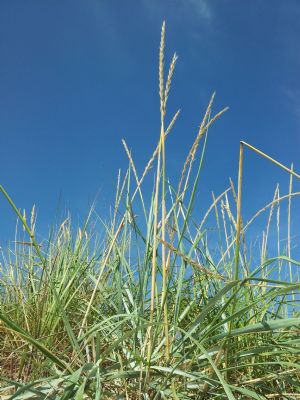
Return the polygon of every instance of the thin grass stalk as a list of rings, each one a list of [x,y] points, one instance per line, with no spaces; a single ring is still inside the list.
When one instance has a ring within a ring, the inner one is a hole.
[[[292,175],[297,178],[300,179],[300,175],[295,172],[293,171],[295,170],[290,169],[271,157],[261,151],[253,146],[243,141],[239,142],[256,153],[267,159],[272,162],[276,165]]]
[[[273,200],[274,204],[270,207],[270,210],[267,224],[266,231],[266,242],[264,251],[265,255],[265,258],[267,255],[267,246],[269,235],[271,222],[273,215],[275,204],[275,202],[278,197],[278,195],[279,185],[277,185],[275,189]]]
[[[277,207],[276,220],[277,241],[277,253],[278,257],[279,257],[281,253],[280,240],[280,204],[279,200],[280,196],[280,189],[278,185],[277,200],[277,204],[276,202]],[[281,279],[281,263],[279,263],[279,279]]]
[[[289,185],[289,190],[288,209],[288,221],[287,244],[287,252],[288,258],[291,258],[291,203],[292,199],[290,195],[291,195],[292,191],[293,183],[293,176],[294,175],[290,174]],[[292,282],[292,267],[290,261],[289,263],[289,268],[290,282]],[[291,166],[291,170],[293,171],[293,163]]]
[[[165,185],[166,179],[166,168],[165,145],[165,134],[164,121],[166,113],[166,107],[168,96],[170,91],[172,78],[174,71],[177,58],[176,54],[174,54],[169,70],[165,90],[163,90],[164,86],[164,51],[165,29],[165,24],[164,22],[162,30],[159,63],[159,76],[160,98],[161,129],[160,140],[161,162],[162,162],[161,169],[161,211],[162,215],[161,224],[161,234],[164,241],[166,237],[166,201],[165,203],[166,193]],[[164,245],[162,242],[162,292],[161,303],[163,310],[164,329],[165,339],[165,352],[166,360],[169,361],[169,335],[168,320],[167,297],[167,273],[166,250]]]
[[[243,162],[243,143],[240,141],[239,161],[238,174],[238,183],[237,206],[236,229],[236,236],[235,241],[236,245],[235,249],[234,266],[232,277],[233,281],[237,281],[239,276],[239,264],[240,246],[241,224],[241,217],[242,195],[242,184]],[[235,287],[233,290],[233,295],[231,311],[232,316],[235,312],[237,300],[237,291]],[[226,346],[225,355],[225,362],[226,368],[228,368],[229,360],[229,343],[230,342],[226,341],[225,346]],[[230,320],[228,327],[228,334],[230,335],[232,330],[234,326],[233,324],[233,320]]]
[[[203,227],[206,221],[209,216],[209,215],[214,208],[217,204],[222,198],[222,197],[232,189],[228,188],[218,196],[210,206],[207,210],[199,226],[199,230],[201,230]]]
[[[153,221],[153,231],[152,254],[152,259],[151,282],[151,286],[150,309],[150,316],[149,321],[150,321],[148,337],[148,365],[150,364],[152,348],[153,345],[152,340],[152,328],[154,320],[155,300],[156,277],[157,263],[156,257],[157,247],[157,241],[156,237],[157,233],[158,217],[158,197],[159,191],[160,173],[161,153],[159,150],[158,154],[157,167],[157,172],[155,188],[154,204],[153,213],[154,218]]]
[[[118,172],[117,182],[116,191],[114,207],[114,210],[112,220],[112,229],[114,230],[115,225],[116,221],[117,212],[118,208],[118,203],[120,188],[121,173],[121,169],[119,169]]]
[[[164,243],[162,243],[162,301],[163,309],[164,327],[166,343],[165,345],[166,357],[168,363],[170,350],[169,349],[169,332],[168,323],[167,288],[167,268],[168,270],[166,259],[166,249]],[[162,225],[161,232],[162,238],[165,242],[166,236],[166,205],[165,200],[166,192],[165,187],[166,173],[165,175],[166,167],[165,149],[165,145],[164,136],[165,138],[164,129],[164,118],[162,115],[161,126],[161,141],[162,163],[162,198],[161,202],[162,210]]]
[[[240,243],[241,223],[241,217],[242,195],[242,184],[243,162],[243,144],[241,141],[240,143],[239,161],[238,176],[238,185],[237,206],[236,231],[236,243],[235,256],[234,269],[233,278],[234,280],[238,280],[239,272],[239,247]]]
[[[262,264],[266,261],[267,257],[267,250],[269,234],[271,221],[272,220],[273,212],[275,204],[275,201],[278,195],[277,196],[278,190],[278,186],[277,184],[274,194],[273,201],[274,203],[270,208],[267,224],[265,233],[264,231],[263,233],[262,244],[262,251],[261,262]],[[267,268],[262,271],[262,273],[267,277],[269,273]],[[266,291],[267,286],[266,283],[262,283],[263,291]]]
[[[161,122],[161,130],[158,151],[157,166],[154,201],[153,216],[153,233],[152,256],[151,286],[150,309],[150,318],[149,316],[150,323],[148,333],[148,360],[147,358],[148,369],[147,374],[149,380],[150,365],[153,343],[152,331],[154,319],[155,301],[156,280],[157,262],[157,238],[158,216],[158,209],[159,191],[161,175],[161,166],[162,148],[164,141],[164,127],[163,122],[165,110],[164,107],[164,51],[165,29],[165,22],[163,22],[161,36],[159,59],[159,90],[160,100]]]
[[[293,176],[294,175],[290,174],[289,186],[289,190],[288,209],[288,231],[287,250],[288,258],[291,259],[291,213],[292,195],[291,197],[293,186]],[[290,281],[292,284],[293,280],[292,265],[290,261],[288,264],[289,268],[289,275]],[[295,294],[293,291],[292,296],[293,302],[295,302]],[[291,164],[291,169],[293,172],[293,164]]]
[[[212,199],[213,201],[215,214],[217,227],[218,235],[219,246],[220,248],[221,253],[223,253],[222,238],[221,233],[221,229],[220,225],[219,216],[218,208],[216,203],[216,199],[213,191],[212,193]]]
[[[280,197],[279,196],[279,191],[278,193],[278,197],[274,202],[274,200],[269,203],[254,214],[253,216],[247,223],[243,229],[243,231],[247,231],[246,230],[254,221],[257,218],[264,212],[275,204],[280,204],[280,202],[289,198],[290,197],[300,196],[300,192],[296,192],[289,194],[284,195]],[[278,220],[278,224],[280,221],[281,220]]]
[[[165,120],[167,102],[170,91],[172,79],[174,73],[176,62],[178,58],[175,52],[169,68],[165,91],[160,91],[161,110],[161,142],[162,164],[162,198],[161,205],[162,209],[161,230],[162,240],[166,241],[166,221],[167,223],[166,214],[166,168],[165,145],[165,139],[164,118]],[[165,353],[167,363],[170,357],[169,321],[168,320],[168,305],[167,301],[168,285],[168,274],[170,258],[170,251],[167,258],[166,255],[166,248],[163,241],[162,244],[162,297],[161,302],[163,309],[164,330],[165,338]],[[164,50],[161,46],[160,57],[160,88],[163,87],[164,69],[163,59],[164,55]]]
[[[224,207],[224,203],[222,199],[221,202],[221,212],[223,223],[224,234],[225,236],[226,248],[227,250],[229,246],[229,242],[227,230],[227,226],[225,216]],[[230,253],[228,253],[228,257],[230,260]],[[223,250],[222,253],[223,254],[224,254]]]
[[[228,219],[231,224],[232,228],[233,226],[234,231],[236,231],[236,227],[237,223],[235,220],[230,208],[230,207],[227,194],[225,194],[225,202],[223,202],[223,207],[227,214]],[[242,226],[242,220],[241,222],[241,228]]]

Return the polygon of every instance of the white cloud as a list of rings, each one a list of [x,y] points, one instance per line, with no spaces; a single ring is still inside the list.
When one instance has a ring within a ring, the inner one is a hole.
[[[203,19],[209,21],[211,20],[213,16],[211,6],[210,8],[209,1],[207,0],[186,0],[186,3],[191,5],[196,13]],[[185,3],[185,1],[183,0],[183,3]]]

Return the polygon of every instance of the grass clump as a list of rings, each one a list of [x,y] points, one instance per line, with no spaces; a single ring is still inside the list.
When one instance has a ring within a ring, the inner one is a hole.
[[[272,159],[290,174],[290,189],[287,195],[281,197],[277,186],[273,199],[248,222],[241,220],[242,156],[240,162],[237,194],[233,183],[213,201],[199,221],[193,213],[209,128],[226,110],[213,114],[213,95],[207,107],[197,135],[184,163],[178,185],[172,186],[167,177],[166,141],[178,117],[179,111],[167,122],[167,104],[177,57],[175,53],[165,80],[164,61],[165,27],[163,23],[159,59],[159,83],[161,128],[159,142],[140,178],[137,172],[132,155],[125,141],[124,146],[129,159],[129,167],[124,175],[119,174],[114,207],[110,222],[106,224],[92,209],[82,229],[73,230],[70,216],[45,240],[37,241],[34,210],[28,223],[2,186],[0,188],[29,237],[29,241],[16,240],[14,247],[2,254],[0,277],[0,332],[1,398],[68,399],[292,399],[300,397],[299,281],[297,269],[300,263],[291,259],[290,234],[287,251],[278,243],[277,255],[268,257],[267,244],[272,220],[276,217],[275,231],[280,238],[280,204],[288,199],[290,211],[292,197],[300,194],[292,192],[292,176],[300,176]],[[263,213],[269,213],[259,260],[253,263],[247,246],[247,229]],[[143,182],[152,170],[155,176],[152,196],[144,197]],[[215,214],[219,242],[212,240],[207,221]],[[94,224],[95,218],[102,222],[104,234],[98,238]]]

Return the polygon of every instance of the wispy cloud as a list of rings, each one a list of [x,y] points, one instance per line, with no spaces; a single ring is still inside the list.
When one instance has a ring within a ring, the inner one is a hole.
[[[208,0],[187,0],[182,2],[187,5],[186,6],[190,5],[198,16],[207,21],[211,21],[213,17],[213,13],[210,5]]]
[[[290,104],[291,110],[296,117],[300,120],[300,89],[297,88],[285,87],[283,88],[283,92],[287,98]]]
[[[183,14],[187,15],[190,14],[199,19],[203,21],[210,22],[213,18],[213,11],[209,0],[175,0],[171,1],[151,0],[142,0],[142,3],[146,10],[152,14],[158,14],[162,12],[166,14],[170,12],[174,15],[172,11],[176,10],[176,14],[179,18]]]

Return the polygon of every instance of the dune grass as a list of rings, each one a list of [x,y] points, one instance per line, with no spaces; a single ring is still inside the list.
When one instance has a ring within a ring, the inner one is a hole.
[[[201,189],[199,178],[204,160],[207,135],[210,127],[227,109],[213,114],[214,94],[210,100],[198,132],[185,160],[177,184],[172,185],[167,174],[167,140],[180,112],[170,118],[167,114],[167,103],[177,59],[174,54],[167,75],[164,70],[165,23],[163,24],[159,60],[159,84],[161,127],[158,145],[140,177],[127,144],[123,141],[129,162],[128,170],[118,176],[115,203],[108,223],[102,220],[94,210],[90,212],[83,227],[74,229],[69,216],[47,239],[38,240],[34,208],[29,219],[22,214],[1,185],[0,190],[16,214],[20,226],[30,238],[24,240],[22,231],[17,234],[14,245],[2,254],[0,276],[0,375],[0,397],[15,399],[238,399],[300,399],[300,369],[299,262],[291,258],[290,232],[287,248],[281,246],[281,202],[288,201],[288,224],[290,228],[291,199],[300,194],[292,191],[292,178],[300,175],[242,141],[237,192],[232,181],[227,189],[212,200],[211,206],[196,217],[194,211],[196,195]],[[244,145],[275,163],[291,175],[289,194],[281,196],[277,186],[272,200],[247,222],[242,220],[242,156]],[[267,214],[267,225],[262,234],[260,258],[252,257],[247,235],[249,227],[263,214]],[[267,252],[271,228],[275,230],[274,236],[278,237],[277,254],[270,257]],[[143,189],[143,182],[154,174],[153,193]],[[211,239],[212,216],[219,240]],[[98,236],[94,220],[102,223],[102,234]]]

